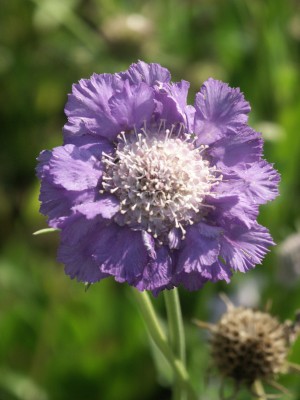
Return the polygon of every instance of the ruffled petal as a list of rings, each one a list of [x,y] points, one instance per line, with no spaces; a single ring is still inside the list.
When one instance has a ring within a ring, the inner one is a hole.
[[[173,124],[182,123],[186,126],[187,132],[192,125],[192,121],[194,116],[192,111],[193,107],[187,107],[187,97],[188,91],[190,84],[186,81],[182,81],[177,83],[168,83],[161,85],[157,88],[156,100],[160,103],[159,110],[159,119],[162,119],[166,121],[168,127]]]
[[[165,68],[160,66],[159,64],[153,63],[148,64],[142,61],[138,61],[138,62],[131,65],[127,71],[119,73],[118,76],[124,80],[129,79],[130,83],[137,84],[141,82],[144,82],[153,87],[157,82],[169,82],[171,78],[170,72]]]
[[[72,213],[72,208],[77,204],[87,203],[91,203],[96,199],[96,194],[94,190],[89,190],[77,192],[75,191],[66,191],[65,189],[52,184],[45,180],[41,183],[41,187],[39,199],[41,201],[40,212],[44,215],[48,216],[48,225],[54,228],[59,228],[60,223],[73,214]]]
[[[94,188],[98,185],[99,180],[102,175],[102,167],[101,162],[94,157],[88,150],[79,148],[73,145],[67,145],[55,148],[54,147],[51,158],[49,161],[49,172],[53,177],[54,184],[59,185],[67,190],[75,191],[79,191]]]
[[[226,265],[234,270],[244,272],[252,268],[257,264],[261,263],[263,258],[268,251],[268,247],[274,245],[274,243],[267,229],[259,224],[254,223],[251,229],[247,230],[243,228],[237,228],[230,230],[224,231],[224,233],[221,237],[221,251],[220,253],[226,264]]]
[[[154,290],[157,296],[159,289],[163,289],[167,285],[169,284],[172,278],[173,273],[172,268],[172,259],[169,252],[165,246],[161,246],[156,249],[154,258],[149,258],[141,274],[137,280],[134,285],[140,290]]]
[[[61,245],[58,252],[58,260],[65,264],[65,272],[73,278],[77,277],[78,281],[93,282],[107,276],[113,276],[116,281],[122,282],[126,281],[130,284],[134,284],[140,276],[149,258],[148,254],[143,242],[141,232],[136,232],[126,227],[121,227],[114,223],[102,218],[100,215],[92,219],[88,219],[83,215],[78,213],[73,215],[68,221],[61,224]]]
[[[168,234],[168,244],[170,249],[179,249],[181,245],[182,233],[180,229],[178,228],[174,228],[170,230]]]
[[[257,162],[245,164],[246,163],[240,164],[230,170],[223,169],[224,172],[223,179],[215,189],[215,192],[219,195],[225,195],[229,193],[238,195],[244,199],[245,204],[250,204],[256,206],[272,200],[278,195],[278,185],[280,180],[280,176],[273,166],[264,160],[261,160]]]
[[[48,176],[50,165],[49,167],[49,162],[52,156],[52,151],[48,150],[42,150],[37,159],[38,160],[38,164],[36,168],[36,174],[39,179],[42,179]]]
[[[88,219],[92,219],[96,217],[96,216],[100,216],[105,219],[110,219],[119,211],[120,207],[120,202],[115,196],[107,194],[99,195],[99,199],[92,202],[87,202],[77,205],[72,208],[73,212],[78,212],[85,216]]]
[[[249,103],[245,101],[244,97],[240,90],[231,88],[225,83],[210,78],[205,82],[196,96],[195,105],[195,110],[196,108],[194,131],[197,135],[200,144],[205,144],[210,145],[223,137],[233,133],[237,133],[238,129],[247,122],[247,115],[250,111],[250,107]]]
[[[197,271],[194,271],[187,273],[183,271],[179,274],[174,276],[173,281],[174,286],[184,285],[183,286],[184,288],[190,291],[195,291],[201,289],[203,286],[208,280],[209,279],[204,278],[201,273]]]
[[[146,249],[150,258],[154,259],[156,258],[155,241],[153,237],[147,232],[143,230],[142,233],[142,239]]]
[[[121,227],[114,223],[113,223],[101,229],[101,238],[98,242],[94,252],[93,257],[99,266],[101,272],[110,274],[119,282],[127,282],[132,285],[140,275],[147,264],[149,259],[148,253],[143,241],[142,235],[140,231],[134,231],[126,227]]]
[[[239,167],[236,171],[237,176],[240,178],[244,187],[244,191],[245,195],[249,197],[254,204],[263,204],[274,199],[278,194],[278,186],[280,179],[278,172],[273,168],[273,166],[264,160],[253,163],[249,165],[244,165]]]
[[[210,196],[206,196],[206,204],[213,207],[209,212],[205,219],[211,220],[223,227],[232,226],[245,226],[248,228],[250,228],[257,217],[258,213],[258,206],[249,201],[247,197],[242,194],[237,192],[237,194],[230,195],[226,194],[220,195],[216,197]]]
[[[209,266],[204,266],[201,272],[201,276],[206,279],[212,282],[216,282],[221,280],[225,280],[228,284],[230,281],[230,277],[231,279],[232,274],[231,270],[229,266],[218,261],[215,262],[215,263]]]
[[[105,137],[110,140],[114,139],[120,130],[117,122],[112,115],[110,111],[109,102],[110,98],[119,90],[124,86],[122,80],[115,75],[107,74],[95,74],[89,79],[81,79],[78,84],[74,84],[72,90],[72,94],[70,94],[65,108],[65,112],[68,118],[68,122],[64,127],[64,135],[67,141],[69,136],[79,136],[88,134]]]
[[[69,136],[64,138],[64,145],[68,144],[72,144],[80,148],[87,150],[95,157],[99,160],[102,158],[102,153],[109,154],[114,153],[114,147],[112,143],[106,139],[89,135],[84,135],[80,136]]]
[[[52,151],[45,151],[41,153],[38,159],[37,174],[41,181],[41,188],[39,200],[41,201],[41,213],[48,216],[48,222],[50,226],[57,227],[60,221],[72,214],[72,207],[84,203],[90,203],[97,199],[98,194],[97,184],[102,173],[100,169],[94,169],[93,163],[95,160],[91,153],[86,150],[80,150],[72,145],[65,146],[56,148]],[[99,167],[98,160],[95,164]]]
[[[178,252],[176,269],[178,272],[183,271],[188,272],[195,271],[202,272],[204,266],[210,266],[216,262],[218,258],[220,246],[219,243],[219,237],[222,230],[221,228],[208,225],[200,222],[199,223],[187,228],[186,237],[181,248]]]
[[[112,97],[109,103],[112,115],[122,129],[123,130],[128,130],[135,127],[138,128],[142,125],[144,121],[149,121],[154,110],[155,103],[154,102],[154,90],[147,85],[141,82],[138,86],[130,86],[129,81],[126,81],[122,90],[121,90]]]
[[[213,165],[215,165],[219,168],[225,169],[225,171],[229,170],[242,163],[250,163],[261,160],[262,152],[263,142],[259,134],[251,128],[245,125],[238,134],[224,137],[211,145],[207,150],[207,153]]]
[[[100,271],[98,263],[92,256],[94,249],[97,245],[97,241],[101,241],[101,235],[103,223],[100,220],[96,221],[95,220],[87,221],[84,217],[72,216],[72,222],[71,219],[61,233],[61,243],[58,252],[58,261],[62,262],[65,266],[65,272],[73,279],[75,278],[79,281],[88,283],[92,283],[100,280],[110,275],[101,271]]]

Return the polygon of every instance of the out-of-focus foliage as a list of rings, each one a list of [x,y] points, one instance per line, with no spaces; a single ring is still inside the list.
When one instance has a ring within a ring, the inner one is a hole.
[[[240,87],[252,105],[251,124],[265,134],[267,159],[275,163],[282,176],[281,197],[261,210],[261,222],[269,227],[278,244],[299,229],[300,178],[300,3],[296,0],[150,0],[141,2],[125,0],[0,0],[0,118],[1,122],[0,173],[0,217],[1,221],[0,286],[0,400],[99,400],[167,399],[171,396],[167,386],[168,378],[160,367],[159,385],[150,352],[147,335],[128,288],[109,280],[93,285],[86,293],[83,285],[70,280],[64,275],[62,266],[55,262],[55,251],[58,241],[57,233],[33,237],[32,232],[46,227],[46,222],[38,213],[38,182],[34,175],[35,159],[40,150],[61,144],[61,129],[65,120],[63,109],[72,83],[93,73],[116,72],[126,68],[138,59],[162,64],[171,70],[174,80],[183,78],[191,82],[191,99],[204,80],[210,76]],[[262,306],[270,299],[273,303],[272,311],[282,319],[291,318],[300,303],[300,278],[295,265],[293,279],[282,279],[285,273],[285,257],[278,257],[275,247],[262,265],[246,275],[238,274],[229,286],[209,284],[199,293],[180,292],[187,332],[189,365],[195,386],[206,393],[205,398],[217,399],[219,379],[210,372],[206,340],[190,322],[192,317],[214,321],[223,309],[218,297],[218,291],[226,291],[231,298],[256,306]],[[295,395],[295,399],[300,399],[300,382],[293,376],[280,379]],[[292,360],[300,362],[300,340],[295,344]],[[160,295],[155,301],[157,308],[164,314],[163,302]],[[204,378],[209,371],[210,379],[207,383]],[[240,398],[248,399],[246,391]]]

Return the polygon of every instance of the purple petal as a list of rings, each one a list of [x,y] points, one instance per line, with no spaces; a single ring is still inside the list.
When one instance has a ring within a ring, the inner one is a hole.
[[[187,228],[186,237],[181,248],[178,252],[176,269],[179,271],[183,271],[187,272],[196,271],[201,272],[204,266],[209,266],[213,264],[217,261],[220,247],[219,242],[219,236],[222,232],[222,228],[207,225],[203,223],[199,223]]]
[[[149,256],[153,259],[157,258],[156,257],[155,245],[155,241],[153,237],[147,232],[146,231],[142,231],[142,237],[144,244]]]
[[[63,221],[59,226],[61,230],[61,244],[58,251],[58,260],[65,265],[65,271],[72,279],[76,277],[78,281],[93,283],[110,275],[99,270],[99,265],[93,257],[94,252],[102,238],[102,232],[108,222],[99,217],[88,221],[83,215],[76,213],[69,218]]]
[[[189,87],[189,83],[185,81],[180,82],[171,84],[167,83],[159,87],[156,95],[156,99],[161,105],[159,106],[160,112],[159,118],[166,120],[168,126],[178,123],[184,123],[186,127],[192,125],[192,121],[193,117],[192,108],[187,106],[187,96]]]
[[[173,280],[174,286],[179,286],[180,284],[184,286],[187,290],[191,291],[195,291],[200,289],[204,286],[203,285],[209,280],[205,278],[197,271],[194,271],[187,273],[184,271],[174,277]]]
[[[264,160],[259,161],[261,162],[256,162],[251,165],[244,165],[239,167],[236,171],[237,175],[241,180],[244,187],[244,191],[245,195],[249,197],[254,204],[263,204],[269,201],[274,199],[278,194],[278,186],[280,179],[280,177],[276,170],[269,163]]]
[[[79,281],[93,282],[107,276],[112,275],[117,281],[122,282],[126,281],[130,284],[134,284],[141,274],[149,258],[140,232],[135,232],[126,227],[120,227],[114,223],[110,223],[98,216],[94,219],[88,220],[82,215],[78,214],[72,216],[69,220],[64,222],[61,226],[61,245],[58,254],[58,259],[65,264],[66,273],[72,278],[76,277]]]
[[[58,187],[52,184],[45,180],[41,184],[41,189],[39,199],[41,202],[40,212],[44,215],[48,216],[48,222],[49,226],[54,227],[59,227],[59,223],[72,214],[72,208],[78,204],[87,203],[91,203],[95,200],[96,194],[94,190],[89,190],[77,192],[73,191],[66,191],[64,188]]]
[[[38,164],[36,168],[36,174],[40,180],[41,179],[42,179],[49,175],[49,162],[52,156],[52,151],[46,150],[42,150],[37,159],[39,163]]]
[[[109,103],[111,109],[111,113],[122,129],[125,130],[131,129],[135,127],[140,127],[144,121],[149,121],[154,110],[155,103],[154,102],[154,93],[152,88],[142,82],[137,86],[130,86],[129,81],[126,81],[122,90],[115,94],[111,99]]]
[[[165,246],[156,248],[156,255],[154,259],[150,258],[147,263],[144,267],[142,272],[137,281],[134,285],[140,290],[155,290],[157,295],[157,291],[159,288],[163,288],[170,283],[172,276],[172,260],[168,250]]]
[[[231,168],[241,163],[248,163],[257,161],[261,158],[263,142],[259,134],[246,125],[238,134],[223,138],[219,140],[210,146],[207,152],[212,159],[213,164],[220,168]]]
[[[64,134],[67,141],[70,136],[76,135],[79,136],[88,134],[105,137],[110,140],[114,139],[120,130],[118,124],[111,114],[109,104],[110,98],[123,86],[123,82],[116,75],[106,74],[99,75],[95,74],[89,79],[81,79],[78,84],[73,85],[72,92],[69,96],[68,101],[65,108],[65,112],[68,118],[68,122],[64,128]]]
[[[73,204],[73,201],[71,193],[66,193],[65,189],[59,188],[48,182],[45,180],[41,182],[41,186],[39,198],[40,202],[41,202],[40,211],[43,215],[47,215],[49,217],[48,222],[49,226],[53,227],[57,227],[60,218],[65,217],[71,214],[71,208]]]
[[[241,126],[247,122],[247,114],[249,113],[250,109],[249,103],[245,101],[244,97],[240,90],[231,88],[226,84],[220,81],[214,80],[211,78],[205,82],[196,96],[195,105],[196,110],[194,131],[198,136],[200,144],[206,144],[210,145],[225,136],[232,133],[236,133]]]
[[[95,157],[99,160],[102,158],[102,153],[111,154],[114,150],[113,144],[106,139],[105,138],[97,137],[89,135],[84,135],[82,136],[69,136],[64,138],[64,145],[68,144],[72,144],[83,149],[87,150]]]
[[[245,272],[256,265],[261,263],[263,258],[268,251],[268,247],[275,244],[274,243],[267,229],[259,224],[255,223],[252,228],[248,230],[240,228],[226,231],[221,238],[221,251],[220,253],[224,260],[227,266],[237,271]]]
[[[126,227],[121,227],[114,223],[102,228],[99,240],[93,254],[94,259],[103,273],[107,273],[114,276],[117,281],[121,282],[125,281],[132,285],[140,275],[147,263],[149,258],[148,253],[143,241],[142,235],[140,231],[134,231]]]
[[[249,199],[241,193],[230,195],[222,195],[218,197],[208,196],[206,198],[206,203],[214,207],[209,213],[206,218],[215,221],[220,225],[224,227],[228,226],[229,224],[233,226],[238,225],[243,225],[250,228],[257,217],[258,213],[258,208],[256,205],[249,201]],[[231,193],[234,193],[233,189]]]
[[[172,83],[163,85],[163,87],[167,92],[171,96],[172,96],[178,105],[179,110],[184,110],[187,106],[187,100],[188,92],[190,85],[189,81],[181,80],[180,82]]]
[[[98,185],[99,180],[102,175],[102,164],[87,150],[78,148],[75,146],[71,144],[59,147],[53,149],[52,156],[49,162],[50,173],[53,177],[53,183],[61,186],[68,190],[75,191],[79,191],[94,188]]]
[[[93,283],[103,279],[109,276],[109,274],[102,273],[99,269],[97,263],[91,258],[86,256],[89,254],[88,244],[86,240],[82,242],[75,248],[71,245],[64,244],[62,243],[58,251],[58,261],[65,265],[65,273],[73,279],[75,278],[79,281],[87,283]]]
[[[46,151],[42,152],[38,158],[39,162],[37,169],[37,174],[41,180],[41,187],[39,199],[42,203],[40,209],[41,213],[49,217],[48,222],[50,226],[57,227],[60,221],[72,214],[72,207],[82,203],[94,201],[97,198],[98,192],[95,187],[88,188],[81,190],[67,190],[61,185],[55,182],[55,178],[53,174],[53,167],[52,162],[55,154],[57,157],[61,150],[64,154],[63,148],[57,148],[52,151],[54,152]],[[54,168],[54,171],[58,174],[65,174],[64,167],[62,170]],[[55,163],[62,160],[55,158]],[[78,160],[74,160],[75,165]],[[89,169],[88,164],[86,169]]]
[[[225,280],[228,284],[230,281],[230,279],[232,275],[232,273],[229,266],[225,265],[218,261],[217,261],[213,264],[208,266],[204,266],[201,272],[202,277],[213,282],[216,282],[220,280]]]
[[[84,218],[77,218],[76,223],[67,225],[68,229],[62,232],[62,240],[58,252],[58,261],[62,262],[65,266],[65,271],[72,279],[75,278],[79,281],[92,283],[100,280],[110,275],[100,271],[98,263],[91,257],[94,250],[97,240],[101,240],[100,234],[102,225],[94,223],[87,224]],[[74,245],[74,241],[70,240],[75,237],[76,239],[76,245]],[[68,241],[64,239],[65,235],[69,239]],[[90,234],[86,234],[88,230]]]
[[[181,245],[182,234],[179,228],[174,228],[170,230],[168,236],[168,244],[170,249],[179,249]]]
[[[130,83],[137,84],[141,82],[144,82],[153,87],[157,82],[169,82],[171,78],[169,71],[165,68],[162,67],[158,64],[152,63],[148,64],[142,61],[138,61],[138,63],[131,65],[127,71],[117,74],[123,79],[129,79]]]
[[[75,247],[86,240],[86,245],[92,249],[93,244],[95,245],[97,238],[97,232],[101,230],[104,225],[105,227],[108,222],[99,217],[94,219],[87,219],[84,215],[77,212],[78,213],[73,213],[70,217],[60,221],[58,227],[61,231],[61,242],[64,244],[71,245]],[[91,255],[93,250],[90,250]]]
[[[105,219],[111,219],[119,210],[120,206],[120,202],[115,196],[107,194],[99,196],[99,199],[93,202],[86,202],[76,206],[72,208],[74,212],[78,212],[85,216],[88,219],[92,219],[96,217],[96,216],[100,216]]]

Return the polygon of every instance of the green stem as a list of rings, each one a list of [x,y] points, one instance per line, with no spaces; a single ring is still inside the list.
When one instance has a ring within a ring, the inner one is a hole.
[[[264,390],[264,388],[260,380],[256,380],[253,384],[253,389],[256,395],[255,400],[262,400],[266,399],[266,394]]]
[[[180,302],[178,292],[176,288],[172,290],[165,290],[164,293],[166,307],[167,311],[169,327],[169,336],[170,344],[175,354],[181,361],[185,365],[186,358],[185,351],[185,339],[183,323]]]
[[[164,295],[167,312],[169,329],[169,342],[172,349],[176,357],[178,357],[181,362],[185,366],[186,357],[185,352],[185,338],[182,317],[180,302],[178,292],[176,288],[172,290],[165,290]],[[185,391],[180,382],[174,382],[173,393],[173,400],[185,400]]]
[[[135,289],[133,291],[139,307],[141,313],[149,333],[154,342],[170,364],[173,370],[175,377],[175,379],[179,381],[181,386],[184,387],[187,393],[187,400],[197,400],[197,397],[193,389],[190,385],[188,372],[186,370],[185,366],[180,359],[176,357],[169,346],[167,338],[159,322],[154,309],[151,301],[147,292],[140,292]]]

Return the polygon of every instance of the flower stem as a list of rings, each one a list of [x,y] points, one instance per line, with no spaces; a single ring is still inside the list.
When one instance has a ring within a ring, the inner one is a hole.
[[[256,380],[253,384],[253,389],[256,395],[255,400],[262,400],[266,399],[266,394],[264,390],[264,388],[260,380]]]
[[[164,295],[167,312],[169,329],[169,343],[176,357],[178,357],[181,362],[185,366],[186,357],[185,352],[185,337],[180,303],[178,291],[175,287],[173,290],[165,290]],[[185,391],[180,382],[175,382],[173,390],[173,400],[185,400]]]
[[[164,293],[166,307],[167,311],[169,327],[169,336],[170,344],[175,354],[181,361],[185,365],[186,358],[185,351],[185,338],[182,317],[180,302],[178,292],[176,288],[172,290],[165,290]]]
[[[186,370],[185,366],[180,359],[176,357],[169,346],[167,338],[159,322],[154,309],[151,301],[147,292],[140,292],[134,289],[134,294],[148,331],[151,337],[156,345],[165,357],[170,364],[173,370],[175,377],[175,381],[179,382],[180,386],[185,388],[185,390],[187,393],[187,400],[197,400],[197,397],[193,389],[190,384],[188,372]]]

